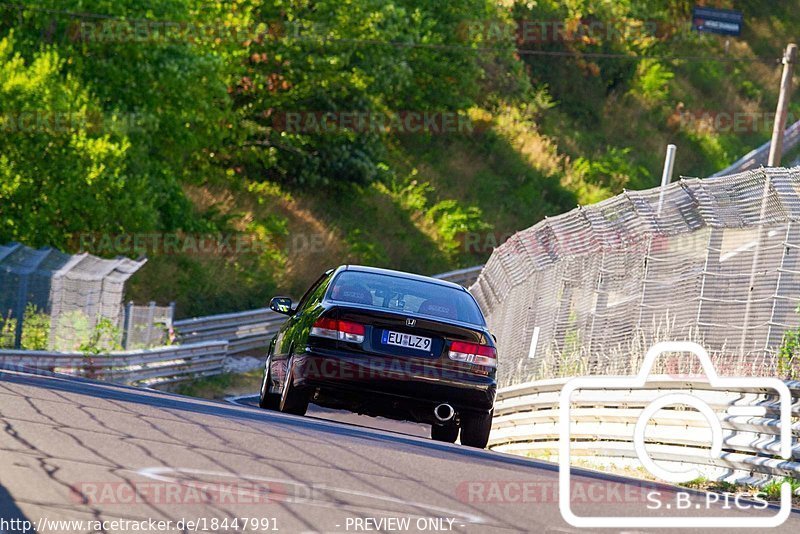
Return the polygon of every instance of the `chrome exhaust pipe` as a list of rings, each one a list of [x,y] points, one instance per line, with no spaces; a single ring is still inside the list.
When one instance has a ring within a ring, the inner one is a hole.
[[[454,408],[450,405],[446,403],[442,403],[434,408],[434,414],[437,420],[441,423],[446,423],[453,419],[455,413]]]

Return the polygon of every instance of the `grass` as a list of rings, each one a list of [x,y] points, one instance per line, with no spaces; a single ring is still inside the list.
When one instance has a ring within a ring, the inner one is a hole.
[[[222,400],[229,396],[248,394],[253,394],[259,391],[262,378],[262,369],[256,369],[245,373],[227,373],[203,378],[180,384],[175,391],[179,394],[194,397],[213,400]]]
[[[800,506],[800,495],[797,490],[800,490],[800,480],[786,477],[780,478],[774,478],[765,484],[760,486],[756,486],[748,484],[739,484],[722,481],[711,481],[703,477],[680,485],[688,488],[712,493],[749,494],[751,495],[758,494],[765,500],[772,503],[776,503],[780,502],[780,493],[783,483],[789,483],[792,490],[792,502],[794,507]]]

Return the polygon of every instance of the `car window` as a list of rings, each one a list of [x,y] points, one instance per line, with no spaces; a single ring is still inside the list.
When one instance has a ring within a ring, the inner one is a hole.
[[[469,293],[460,289],[439,284],[389,275],[356,271],[343,271],[335,278],[328,291],[328,300],[382,308],[394,311],[407,312],[439,318],[444,318],[484,326],[485,322],[475,301]]]
[[[297,311],[301,311],[321,301],[326,288],[326,283],[330,278],[333,272],[332,269],[326,272],[308,289],[299,302],[297,307]]]

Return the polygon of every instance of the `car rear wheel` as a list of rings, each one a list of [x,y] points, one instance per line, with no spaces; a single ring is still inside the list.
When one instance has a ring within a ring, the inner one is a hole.
[[[454,443],[458,437],[459,427],[454,423],[451,422],[443,425],[439,425],[435,424],[431,425],[431,437],[433,440],[450,443]]]
[[[467,413],[461,415],[461,443],[470,447],[485,448],[488,442],[491,426],[493,414],[493,410],[487,413]]]
[[[269,387],[272,381],[271,372],[271,356],[269,356],[265,365],[265,370],[260,393],[259,406],[264,409],[274,410],[278,410],[280,406],[281,396],[270,392]]]
[[[288,361],[287,374],[280,400],[280,404],[279,408],[281,412],[296,415],[305,415],[310,400],[310,396],[308,390],[295,386],[292,369],[293,367],[293,357]]]

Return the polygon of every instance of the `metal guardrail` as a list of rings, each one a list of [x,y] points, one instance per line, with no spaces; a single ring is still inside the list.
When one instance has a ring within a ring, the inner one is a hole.
[[[767,164],[770,149],[771,141],[770,140],[748,153],[728,167],[712,175],[712,177],[731,175],[754,169]],[[787,127],[785,131],[783,145],[783,153],[785,154],[796,146],[800,140],[800,120]]]
[[[451,271],[432,276],[435,278],[445,280],[462,285],[463,286],[468,287],[476,281],[484,265],[478,265],[472,267]]]
[[[225,340],[228,344],[228,354],[240,354],[262,348],[265,353],[269,341],[283,323],[286,317],[267,308],[235,313],[225,314],[182,320],[173,323],[178,335],[178,340],[182,343],[193,343],[214,340]]]
[[[800,478],[800,424],[793,424],[793,458],[789,460],[779,459],[780,418],[777,397],[760,388],[724,391],[711,388],[708,382],[697,380],[679,381],[658,379],[655,375],[647,384],[648,389],[616,390],[580,390],[573,393],[570,414],[571,457],[582,463],[640,466],[633,444],[634,428],[643,409],[657,398],[669,393],[688,392],[706,402],[719,417],[723,431],[723,451],[720,458],[709,458],[711,433],[703,416],[696,411],[660,410],[651,420],[644,439],[651,459],[667,464],[698,467],[707,479],[757,483],[776,476]],[[559,394],[567,379],[553,379],[517,385],[502,389],[498,394],[489,446],[494,450],[545,458],[556,458],[559,445]],[[766,408],[766,414],[761,417],[727,415],[729,406],[755,406]],[[786,382],[792,394],[792,417],[795,422],[800,415],[800,382]]]
[[[228,353],[232,355],[261,350],[265,354],[270,340],[277,332],[286,317],[267,308],[263,308],[242,312],[216,315],[180,320],[173,323],[181,343],[191,343],[212,340],[228,340]],[[476,280],[482,269],[481,265],[435,275],[434,277],[467,286]]]
[[[236,313],[230,313],[182,320],[174,322],[181,344],[172,346],[146,350],[130,351],[88,356],[83,353],[11,350],[0,350],[0,368],[22,369],[35,371],[56,372],[119,383],[146,385],[164,384],[221,374],[226,356],[264,349],[287,317],[266,308]],[[441,274],[437,277],[465,285],[477,279],[481,266]]]
[[[228,342],[223,340],[171,346],[139,351],[119,352],[91,356],[80,353],[64,353],[40,351],[0,350],[0,368],[55,372],[125,384],[150,385],[172,383],[220,373],[228,350]]]

